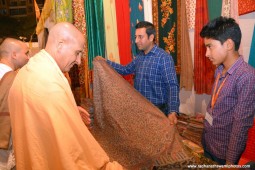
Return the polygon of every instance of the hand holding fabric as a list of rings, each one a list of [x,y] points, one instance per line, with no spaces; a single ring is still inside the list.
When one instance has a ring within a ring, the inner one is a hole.
[[[170,121],[171,126],[172,125],[177,124],[177,121],[176,112],[172,112],[168,114],[168,118]]]

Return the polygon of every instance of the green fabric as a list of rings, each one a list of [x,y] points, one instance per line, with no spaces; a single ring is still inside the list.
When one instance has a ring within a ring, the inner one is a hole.
[[[251,44],[250,52],[249,59],[248,63],[255,68],[255,26],[254,24],[254,29],[253,36]]]
[[[55,0],[57,1],[52,1],[54,8],[55,14],[55,18],[57,23],[62,22],[68,22],[73,23],[72,5],[72,1],[70,0],[63,0],[59,1]]]
[[[222,0],[207,0],[208,4],[209,18],[209,20],[212,20],[220,16],[221,16],[222,4]]]
[[[177,1],[170,1],[160,0],[158,3],[158,25],[159,31],[158,29],[159,35],[159,46],[165,50],[166,52],[170,53],[176,65],[177,61]]]
[[[105,38],[104,25],[103,6],[103,0],[85,0],[85,12],[86,22],[88,45],[88,63],[90,70],[93,66],[92,65],[93,58],[97,57],[95,56],[100,56],[105,57]]]
[[[136,56],[136,55],[138,51],[137,47],[136,49],[135,38],[135,31],[136,31],[135,27],[137,23],[137,22],[145,20],[144,19],[144,11],[141,5],[143,4],[142,0],[130,0],[130,5],[131,13],[130,11],[131,28],[131,34],[132,50],[132,57]],[[139,10],[139,6],[141,7]]]

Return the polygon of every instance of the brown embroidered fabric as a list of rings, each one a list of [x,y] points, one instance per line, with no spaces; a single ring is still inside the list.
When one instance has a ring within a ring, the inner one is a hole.
[[[175,126],[171,126],[167,117],[156,107],[147,100],[103,60],[94,60],[94,81],[93,85],[94,119],[93,127],[91,131],[97,140],[99,142],[111,159],[117,161],[125,167],[129,169],[138,169],[151,168],[154,166],[161,166],[183,162],[187,162],[192,159],[192,157],[183,144]]]

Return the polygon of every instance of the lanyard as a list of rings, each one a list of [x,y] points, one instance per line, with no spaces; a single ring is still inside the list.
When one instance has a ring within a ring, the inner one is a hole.
[[[218,73],[216,80],[216,81],[212,97],[211,106],[212,110],[213,109],[219,94],[227,78],[228,74],[227,75],[224,79],[217,91],[216,91],[220,77],[220,73]]]

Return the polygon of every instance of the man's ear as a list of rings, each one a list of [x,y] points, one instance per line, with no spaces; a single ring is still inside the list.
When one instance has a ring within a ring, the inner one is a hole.
[[[153,42],[155,37],[154,38],[154,34],[151,34],[149,37],[149,41]]]
[[[63,46],[64,41],[63,43],[63,41],[59,41],[57,44],[57,50],[61,50]]]
[[[17,54],[16,51],[12,51],[11,53],[11,57],[12,59],[16,59],[17,58]]]
[[[227,39],[225,42],[228,50],[230,50],[235,49],[235,45],[233,40],[231,39]]]

